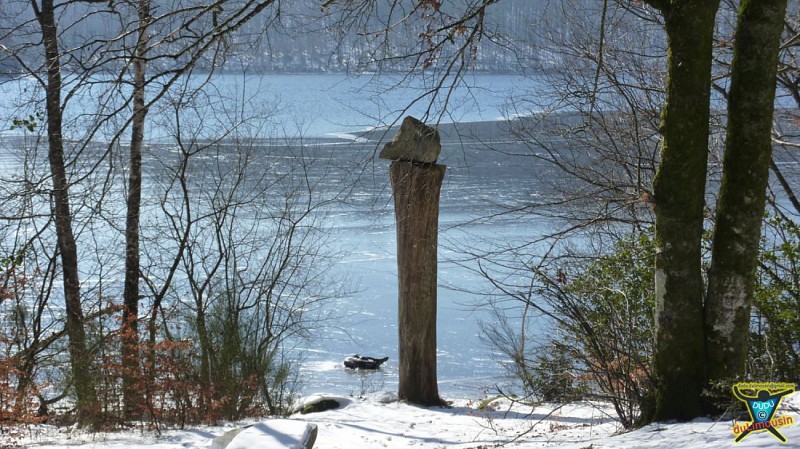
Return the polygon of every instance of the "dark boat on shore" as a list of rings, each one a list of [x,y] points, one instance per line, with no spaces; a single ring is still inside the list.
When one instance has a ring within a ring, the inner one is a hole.
[[[363,369],[372,370],[379,369],[380,365],[387,361],[389,357],[379,358],[372,357],[366,356],[361,356],[357,354],[350,357],[345,358],[344,363],[343,361],[345,367],[351,369]]]

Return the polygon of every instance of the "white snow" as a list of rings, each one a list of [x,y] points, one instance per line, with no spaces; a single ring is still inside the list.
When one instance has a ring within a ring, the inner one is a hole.
[[[613,417],[613,409],[607,404],[584,402],[559,407],[541,406],[534,409],[520,405],[514,405],[505,399],[496,400],[483,410],[477,408],[481,401],[455,400],[451,408],[422,408],[398,402],[386,402],[393,394],[380,393],[364,398],[343,398],[344,408],[314,414],[294,415],[287,420],[263,420],[266,425],[250,427],[262,432],[277,424],[288,434],[305,431],[310,423],[319,426],[315,449],[386,448],[390,449],[425,448],[487,449],[506,442],[505,447],[522,449],[548,447],[576,449],[637,448],[657,449],[744,448],[784,448],[800,446],[800,424],[779,429],[788,441],[783,445],[772,435],[766,432],[751,434],[740,443],[733,443],[732,422],[701,419],[688,423],[658,423],[624,434]],[[166,449],[197,448],[210,449],[213,439],[235,428],[260,422],[252,421],[222,426],[206,426],[183,430],[165,430],[161,434],[141,428],[123,432],[92,434],[78,429],[39,425],[0,430],[0,447],[19,445],[31,449],[65,448],[78,449]],[[800,421],[800,392],[784,399],[778,414],[787,414]],[[257,447],[279,449],[292,446],[282,446],[267,434]]]
[[[221,444],[213,444],[221,441],[217,439],[213,440],[211,449],[244,449],[267,448],[305,449],[309,440],[313,440],[314,425],[300,421],[277,419],[256,423],[238,432],[229,441],[223,436]]]

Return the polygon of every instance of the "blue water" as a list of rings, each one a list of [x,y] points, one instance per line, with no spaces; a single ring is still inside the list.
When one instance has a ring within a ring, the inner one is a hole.
[[[387,162],[372,158],[382,143],[375,141],[352,140],[359,131],[393,123],[408,113],[444,123],[455,122],[494,121],[508,115],[508,98],[537,88],[537,81],[509,75],[482,75],[466,78],[466,84],[458,85],[448,99],[447,114],[442,113],[442,99],[428,97],[409,107],[410,103],[429,87],[420,82],[400,89],[398,77],[315,75],[214,76],[212,89],[217,98],[210,106],[186,107],[181,135],[194,126],[204,125],[194,136],[207,139],[220,133],[228,119],[245,119],[247,135],[300,145],[308,138],[319,151],[353,161],[360,169],[347,170],[345,164],[327,174],[330,189],[351,183],[357,174],[362,181],[344,202],[336,204],[329,212],[329,249],[342,254],[333,267],[333,277],[350,279],[356,290],[330,304],[337,319],[323,323],[293,350],[303,361],[300,373],[301,393],[324,392],[356,395],[376,390],[393,390],[397,383],[397,297],[396,240]],[[440,162],[448,166],[441,195],[438,309],[438,378],[443,397],[473,397],[504,382],[503,356],[496,353],[480,338],[480,321],[492,319],[484,307],[489,286],[476,274],[454,262],[467,247],[485,248],[489,243],[512,244],[545,233],[550,223],[483,219],[499,211],[495,204],[519,204],[545,194],[530,176],[530,166],[490,151],[472,135],[445,140]],[[87,124],[103,116],[97,104],[113,105],[114,93],[100,85],[77,93],[67,108],[68,138],[83,139]],[[0,129],[9,130],[10,120],[39,110],[40,105],[26,101],[33,93],[31,80],[0,85]],[[148,133],[152,143],[165,152],[171,151],[165,144],[177,130],[170,109],[162,104],[151,111]],[[356,373],[343,369],[342,358],[356,353],[390,358],[382,370],[374,373]],[[21,160],[8,148],[0,152],[0,173],[17,171]],[[112,126],[90,138],[103,142],[113,137]],[[4,137],[21,133],[3,130]]]
[[[552,229],[552,223],[544,221],[520,221],[496,217],[489,221],[485,218],[500,210],[493,204],[518,204],[548,193],[529,178],[531,166],[485,150],[481,146],[464,148],[466,142],[444,141],[440,162],[448,166],[442,190],[439,222],[440,228],[438,310],[438,371],[440,391],[444,397],[473,397],[508,382],[501,364],[508,359],[490,347],[481,337],[479,322],[494,319],[487,309],[490,285],[476,273],[456,262],[464,259],[464,250],[484,249],[491,245],[516,245]],[[297,350],[307,359],[302,374],[304,392],[331,392],[357,395],[377,389],[395,389],[397,382],[397,291],[396,242],[393,207],[388,189],[388,162],[376,160],[370,187],[355,193],[374,192],[373,204],[369,209],[344,211],[333,219],[335,242],[350,253],[336,264],[335,270],[359,279],[361,290],[340,301],[339,306],[347,315],[341,319],[342,329],[330,329],[319,340]],[[356,354],[391,357],[382,370],[376,373],[354,373],[343,368],[341,361],[345,356]]]
[[[182,129],[177,128],[169,97],[152,109],[148,128],[153,153],[146,158],[146,177],[160,168],[156,160],[174,158],[173,134],[204,139],[222,135],[256,137],[317,153],[319,161],[335,161],[316,174],[327,198],[339,194],[342,186],[355,186],[346,196],[326,210],[326,249],[338,255],[330,273],[334,279],[349,279],[353,291],[326,304],[333,318],[316,324],[308,339],[296,341],[292,353],[302,361],[299,380],[302,393],[324,392],[357,395],[379,390],[395,390],[397,383],[397,281],[395,229],[387,162],[374,157],[383,143],[358,137],[361,131],[394,123],[408,113],[427,118],[428,122],[489,122],[524,112],[508,107],[511,97],[538,91],[538,81],[505,75],[478,75],[457,86],[448,99],[447,113],[442,113],[442,98],[425,98],[408,107],[428,86],[418,81],[409,86],[395,77],[316,75],[213,76],[213,102],[182,105]],[[531,158],[519,158],[488,150],[487,146],[516,153],[527,151],[509,135],[466,133],[444,139],[440,163],[447,165],[440,207],[438,318],[438,373],[440,392],[444,398],[475,397],[507,381],[502,364],[509,361],[481,339],[480,322],[494,319],[486,306],[493,289],[465,258],[470,250],[516,246],[558,228],[556,221],[495,215],[505,206],[523,205],[551,195],[537,179],[548,174]],[[19,130],[9,131],[11,121],[43,110],[31,79],[0,84],[0,186],[1,194],[5,180],[18,173],[26,162],[19,147],[35,142]],[[103,83],[77,92],[67,107],[67,138],[103,142],[113,138],[114,122],[89,137],[85,132],[121,97]],[[369,373],[345,370],[341,360],[354,353],[390,358],[380,371]],[[97,273],[92,264],[102,265],[105,273],[120,273],[121,250],[115,254],[86,254],[82,262],[85,274]],[[106,225],[101,219],[83,231],[79,239],[109,238],[118,246],[120,233],[92,229]],[[106,219],[121,226],[122,202],[105,201]],[[279,167],[292,161],[280,153],[268,154],[253,163]],[[84,294],[100,295],[100,277],[84,276]],[[92,208],[95,191],[86,188],[84,201],[76,207],[78,215]],[[26,168],[46,174],[46,165],[28,160]],[[105,278],[104,295],[113,294],[116,278]],[[73,167],[79,173],[87,158],[82,156]],[[243,127],[229,130],[230,121],[243,121]],[[0,242],[15,237],[0,230]],[[526,254],[537,254],[538,248],[527,247]],[[150,197],[150,208],[158,203]]]

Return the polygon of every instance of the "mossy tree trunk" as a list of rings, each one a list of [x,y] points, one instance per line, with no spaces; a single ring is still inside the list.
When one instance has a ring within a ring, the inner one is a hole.
[[[737,379],[744,373],[747,351],[747,341],[756,269],[771,155],[771,137],[780,37],[782,32],[787,0],[744,0],[740,6],[733,56],[728,111],[727,135],[723,166],[723,175],[716,214],[708,292],[705,308],[706,336],[706,357],[709,380]]]
[[[436,351],[437,337],[437,260],[439,195],[446,167],[442,165],[395,161],[390,165],[390,174],[394,195],[398,245],[398,277],[399,285],[398,308],[399,350],[399,397],[412,403],[429,406],[443,404],[438,392]]]
[[[689,420],[704,413],[700,395],[705,384],[704,355],[703,306],[704,286],[701,269],[701,239],[703,231],[708,145],[713,32],[719,1],[665,0],[649,2],[662,11],[665,21],[668,45],[666,99],[661,121],[662,145],[660,162],[654,182],[657,257],[656,262],[656,337],[653,366],[656,382],[650,419],[661,420]]]

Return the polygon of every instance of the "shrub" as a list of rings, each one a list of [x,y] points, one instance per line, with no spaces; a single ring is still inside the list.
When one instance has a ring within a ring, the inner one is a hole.
[[[568,401],[589,395],[612,403],[623,426],[630,429],[639,418],[644,399],[652,384],[650,361],[653,352],[654,302],[652,261],[654,248],[649,233],[635,233],[618,240],[608,253],[590,257],[574,257],[569,267],[556,269],[554,273],[535,271],[534,288],[527,300],[526,308],[535,308],[548,317],[535,322],[530,326],[542,326],[543,321],[552,324],[554,331],[548,333],[535,345],[525,341],[524,321],[520,332],[515,332],[506,318],[484,327],[488,340],[512,359],[513,374],[521,383],[526,393],[547,401]]]
[[[546,290],[552,293],[550,301],[561,318],[559,325],[563,341],[561,343],[577,361],[599,392],[599,396],[613,404],[623,426],[631,427],[639,418],[643,401],[652,384],[650,361],[653,351],[654,310],[653,267],[654,246],[648,233],[630,234],[616,242],[611,252],[583,266],[576,267],[577,275],[560,288]]]
[[[794,382],[800,379],[800,297],[800,227],[785,216],[775,216],[767,221],[766,236],[762,243],[762,253],[758,273],[755,296],[755,314],[752,327],[750,346],[750,360],[748,366],[748,377],[765,381],[777,381]]]

